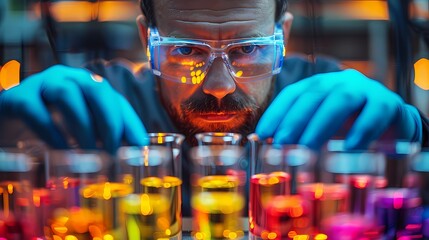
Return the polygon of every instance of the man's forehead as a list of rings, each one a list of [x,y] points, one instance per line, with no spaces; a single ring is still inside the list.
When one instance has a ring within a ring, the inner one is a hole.
[[[214,0],[210,1],[192,0],[155,0],[154,5],[157,26],[162,36],[189,38],[213,39],[215,40],[262,36],[270,35],[273,33],[275,6],[275,0]]]

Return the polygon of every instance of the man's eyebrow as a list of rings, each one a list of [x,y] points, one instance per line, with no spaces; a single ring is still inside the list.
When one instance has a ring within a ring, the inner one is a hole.
[[[232,23],[230,24],[239,23],[256,23],[259,21],[253,20],[229,20],[215,21],[217,22],[211,21],[196,21],[192,20],[192,21],[181,19],[175,19],[175,21],[188,24],[202,24],[200,23],[215,25],[221,25],[227,23]]]
[[[237,7],[221,9],[211,9],[205,8],[207,9],[195,8],[197,9],[191,8],[188,9],[182,8],[169,7],[168,9],[175,12],[179,11],[184,12],[191,12],[196,10],[196,9],[201,11],[212,12],[220,12],[231,11],[247,9],[251,9],[260,10],[260,8],[249,6],[247,7]]]
[[[259,32],[249,32],[251,33],[247,35],[242,38],[255,38],[262,37],[271,36],[271,34],[269,35],[267,35],[263,33],[258,31]]]

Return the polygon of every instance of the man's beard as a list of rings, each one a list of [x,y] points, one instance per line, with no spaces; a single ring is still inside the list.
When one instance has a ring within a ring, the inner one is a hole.
[[[187,141],[193,145],[196,144],[195,134],[202,132],[223,132],[240,133],[244,138],[249,134],[253,132],[259,119],[265,110],[271,97],[272,90],[269,90],[270,94],[266,97],[261,105],[259,105],[251,98],[237,88],[235,92],[226,96],[220,100],[211,95],[204,94],[202,91],[198,91],[181,104],[179,112],[170,105],[163,103],[176,126],[186,137]],[[192,116],[195,116],[205,114],[212,114],[215,113],[236,113],[236,117],[228,122],[196,123]]]

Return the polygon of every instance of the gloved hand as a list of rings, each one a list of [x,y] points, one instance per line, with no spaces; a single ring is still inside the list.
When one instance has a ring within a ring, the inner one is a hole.
[[[268,108],[261,118],[256,128],[256,132],[261,138],[274,137],[274,141],[280,143],[297,143],[306,145],[314,149],[318,149],[344,126],[346,121],[353,120],[353,124],[346,129],[345,147],[349,149],[364,149],[381,136],[388,135],[393,138],[414,141],[421,141],[422,129],[420,116],[416,108],[407,104],[396,94],[378,82],[370,79],[357,71],[349,69],[342,71],[315,75],[290,85],[283,89]]]
[[[21,119],[42,139],[55,148],[67,148],[67,140],[51,117],[50,106],[56,107],[64,119],[66,129],[79,145],[80,148],[91,149],[96,148],[96,141],[100,140],[105,150],[114,153],[124,138],[129,144],[136,145],[146,144],[147,138],[147,133],[141,121],[127,100],[110,86],[107,80],[93,74],[85,69],[68,67],[60,65],[56,65],[42,72],[33,75],[22,81],[20,85],[0,92],[0,117],[17,117]]]

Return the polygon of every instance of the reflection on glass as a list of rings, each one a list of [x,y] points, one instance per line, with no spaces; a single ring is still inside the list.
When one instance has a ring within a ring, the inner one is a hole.
[[[272,138],[261,140],[256,134],[252,134],[247,137],[250,143],[250,173],[249,226],[251,239],[313,239],[312,232],[312,205],[303,194],[303,189],[312,185],[314,180],[313,171],[313,165],[315,154],[309,149],[304,146],[296,145],[292,145],[274,144]],[[320,235],[317,239],[322,239]]]

